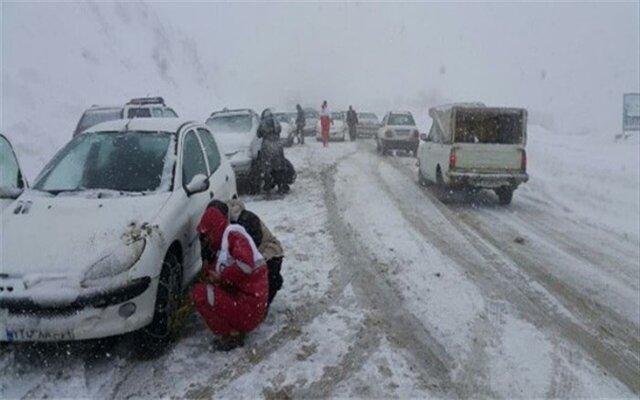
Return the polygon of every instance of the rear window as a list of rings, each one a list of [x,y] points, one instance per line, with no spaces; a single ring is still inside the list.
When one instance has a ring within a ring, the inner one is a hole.
[[[411,114],[390,114],[388,121],[388,125],[409,125],[414,126],[415,122]]]
[[[151,116],[151,110],[148,108],[130,108],[127,113],[127,117],[128,119],[135,118],[150,118]]]
[[[522,143],[524,134],[523,129],[523,114],[519,112],[496,112],[472,110],[474,111],[457,110],[455,120],[455,142],[460,143],[482,143],[505,144],[518,144]]]
[[[78,127],[77,131],[81,132],[93,126],[103,122],[120,119],[122,115],[122,111],[119,109],[109,109],[107,110],[90,110],[85,112],[80,121]]]
[[[373,120],[377,121],[378,119],[376,115],[372,113],[357,113],[357,115],[359,119],[368,120]]]
[[[252,122],[252,116],[249,114],[238,114],[234,115],[219,115],[210,117],[206,122],[206,125],[215,133],[247,133],[251,131],[253,125]]]

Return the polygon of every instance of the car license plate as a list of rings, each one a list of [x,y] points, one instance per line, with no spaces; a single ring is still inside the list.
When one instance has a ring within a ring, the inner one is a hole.
[[[36,328],[11,328],[7,327],[6,332],[7,341],[11,342],[14,341],[68,341],[76,339],[73,331],[69,330],[51,331],[53,330],[44,330]]]

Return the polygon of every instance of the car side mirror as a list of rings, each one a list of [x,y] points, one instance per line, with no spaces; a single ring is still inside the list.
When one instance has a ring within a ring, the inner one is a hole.
[[[209,189],[210,183],[208,178],[203,174],[196,174],[188,184],[183,187],[188,196],[199,193],[203,192]]]
[[[422,141],[429,142],[430,140],[427,134],[423,133],[421,135],[420,133],[420,138]]]
[[[24,190],[23,188],[11,187],[0,187],[0,198],[3,199],[15,199],[19,197],[23,192]]]

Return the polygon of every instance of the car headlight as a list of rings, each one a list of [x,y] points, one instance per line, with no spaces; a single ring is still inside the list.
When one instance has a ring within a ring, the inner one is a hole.
[[[146,239],[142,238],[124,244],[120,243],[106,252],[95,261],[85,272],[81,281],[81,286],[85,287],[94,286],[101,286],[105,283],[112,284],[111,278],[121,274],[129,270],[140,258],[146,246]]]

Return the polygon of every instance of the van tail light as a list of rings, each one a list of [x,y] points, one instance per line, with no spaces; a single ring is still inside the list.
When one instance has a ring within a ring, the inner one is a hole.
[[[527,157],[526,152],[523,148],[522,152],[521,165],[521,170],[522,172],[526,172],[527,166]]]
[[[455,169],[457,160],[456,156],[456,152],[455,148],[452,148],[450,153],[449,162],[449,168],[451,169]]]
[[[418,140],[420,136],[420,134],[418,130],[414,130],[413,133],[413,135],[414,139]]]
[[[388,137],[392,137],[393,135],[393,131],[389,129],[388,128],[385,132],[385,136]]]

